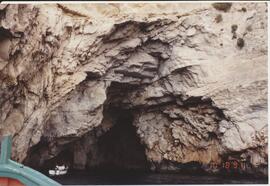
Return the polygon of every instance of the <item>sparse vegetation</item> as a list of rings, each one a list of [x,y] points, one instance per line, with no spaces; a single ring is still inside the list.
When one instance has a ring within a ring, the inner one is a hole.
[[[218,14],[215,19],[215,21],[216,23],[220,23],[223,19],[221,14]]]
[[[220,11],[224,11],[225,12],[229,11],[232,5],[232,3],[213,3],[212,6],[216,9]]]

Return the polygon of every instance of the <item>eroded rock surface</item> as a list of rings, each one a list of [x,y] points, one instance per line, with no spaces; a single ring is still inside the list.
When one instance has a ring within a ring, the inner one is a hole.
[[[93,166],[102,151],[97,149],[98,140],[116,125],[119,113],[112,114],[110,110],[127,111],[132,114],[132,123],[143,147],[148,162],[152,163],[152,169],[177,169],[177,165],[193,162],[198,162],[207,171],[214,172],[222,167],[208,168],[213,163],[220,165],[227,161],[244,162],[247,166],[242,172],[267,174],[267,136],[267,5],[263,3],[233,3],[224,10],[210,3],[198,4],[93,4],[71,5],[60,4],[38,5],[0,5],[0,106],[0,135],[12,134],[14,141],[13,158],[18,161],[35,162],[41,166],[47,161],[68,152],[75,168],[81,169]],[[172,162],[169,168],[163,162]]]

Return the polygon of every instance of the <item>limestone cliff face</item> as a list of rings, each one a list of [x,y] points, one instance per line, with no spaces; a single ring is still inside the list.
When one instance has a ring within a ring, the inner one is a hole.
[[[105,158],[104,148],[98,147],[98,139],[110,132],[122,116],[128,113],[130,119],[129,123],[134,128],[142,146],[144,154],[154,169],[169,170],[170,166],[163,162],[170,162],[174,166],[192,162],[200,163],[205,170],[217,171],[208,167],[212,163],[221,164],[226,161],[236,160],[249,165],[243,172],[267,174],[267,5],[263,3],[238,3],[213,5],[209,3],[197,4],[109,4],[88,4],[0,5],[0,135],[12,134],[14,139],[13,156],[18,161],[36,159],[39,166],[69,149],[72,155],[74,167],[80,168],[91,167],[93,163]],[[125,135],[125,129],[118,135]]]

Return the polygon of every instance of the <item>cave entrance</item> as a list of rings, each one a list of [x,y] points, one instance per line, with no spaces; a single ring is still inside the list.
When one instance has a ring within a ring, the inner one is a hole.
[[[150,165],[145,154],[145,146],[140,141],[139,135],[137,137],[136,127],[133,126],[134,116],[136,111],[125,106],[122,102],[126,95],[125,94],[133,90],[135,86],[130,86],[120,83],[112,83],[107,92],[107,100],[104,105],[103,109],[103,123],[81,137],[76,139],[68,139],[68,136],[64,139],[52,139],[42,138],[40,142],[31,148],[24,163],[31,167],[44,172],[48,172],[49,169],[53,169],[57,165],[68,165],[71,171],[78,171],[86,173],[112,173],[119,174],[119,172],[127,171],[132,172],[148,172],[150,169]],[[67,140],[67,143],[61,143],[61,140]],[[109,123],[109,127],[106,127],[106,122]]]
[[[136,131],[136,127],[133,125],[134,117],[136,111],[127,107],[124,103],[124,98],[126,98],[128,93],[132,91],[137,88],[135,85],[131,85],[123,83],[112,82],[110,86],[107,90],[107,99],[104,105],[103,109],[103,121],[110,123],[111,125],[107,131],[97,138],[97,141],[94,146],[94,151],[90,151],[88,155],[89,159],[86,168],[96,171],[106,172],[106,171],[115,173],[125,171],[146,171],[150,170],[150,165],[145,154],[145,146],[141,143]]]
[[[111,126],[107,131],[100,134],[97,133],[101,131],[102,126],[98,127],[81,138],[73,142],[57,147],[60,148],[60,153],[52,158],[46,159],[42,158],[50,151],[53,150],[51,145],[49,145],[47,141],[41,140],[38,144],[31,148],[27,158],[24,162],[27,165],[35,169],[46,173],[57,165],[67,165],[70,167],[70,171],[76,171],[102,174],[105,173],[113,173],[117,174],[128,171],[131,172],[145,172],[151,169],[145,153],[145,148],[143,144],[141,144],[136,132],[136,128],[133,124],[134,117],[132,110],[124,109],[120,107],[115,107],[109,106],[104,111],[104,118],[110,118]],[[82,145],[89,136],[95,136],[91,142],[89,143],[88,150],[85,155],[87,160],[83,166],[85,168],[78,168],[77,164],[82,165],[83,163],[79,161],[81,157],[75,156],[77,145]]]
[[[144,146],[140,142],[140,140],[136,132],[136,127],[132,125],[133,121],[133,114],[131,110],[128,110],[117,107],[110,107],[105,111],[107,115],[113,119],[113,126],[108,131],[98,138],[96,145],[95,154],[99,157],[94,157],[92,161],[90,160],[88,164],[88,168],[95,171],[107,172],[124,171],[145,171],[149,169],[148,161],[145,154],[145,150]],[[93,156],[90,151],[89,157]]]

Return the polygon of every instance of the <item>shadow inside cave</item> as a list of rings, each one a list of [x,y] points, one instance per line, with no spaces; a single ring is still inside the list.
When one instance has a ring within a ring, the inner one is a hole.
[[[87,170],[98,172],[110,172],[114,173],[118,171],[124,172],[125,171],[145,171],[149,170],[149,164],[146,157],[145,152],[144,146],[140,143],[140,139],[137,135],[135,126],[132,125],[133,121],[133,115],[130,110],[126,110],[119,108],[109,108],[109,112],[110,116],[115,118],[115,123],[110,130],[98,138],[95,151],[95,155],[90,152],[89,157],[94,156],[92,161],[90,160],[87,166]]]
[[[110,118],[113,118],[113,125],[107,132],[103,132],[100,136],[96,137],[95,141],[89,148],[89,152],[87,152],[87,162],[83,170],[83,171],[92,173],[93,172],[100,174],[117,173],[122,173],[127,171],[132,172],[146,172],[150,170],[150,165],[145,154],[145,149],[136,133],[136,127],[132,125],[134,119],[132,111],[120,108],[109,107],[105,111]],[[47,174],[49,169],[54,169],[56,165],[68,165],[71,171],[82,170],[82,168],[78,169],[74,162],[76,147],[77,142],[84,143],[78,139],[73,142],[60,146],[57,150],[57,143],[51,144],[45,139],[41,139],[41,141],[30,149],[28,156],[24,163],[29,166],[46,174]],[[50,158],[49,151],[54,151],[53,147],[56,148],[54,152],[59,151],[55,157]],[[98,127],[92,131],[92,134],[97,135]],[[47,159],[42,158],[46,154]]]

